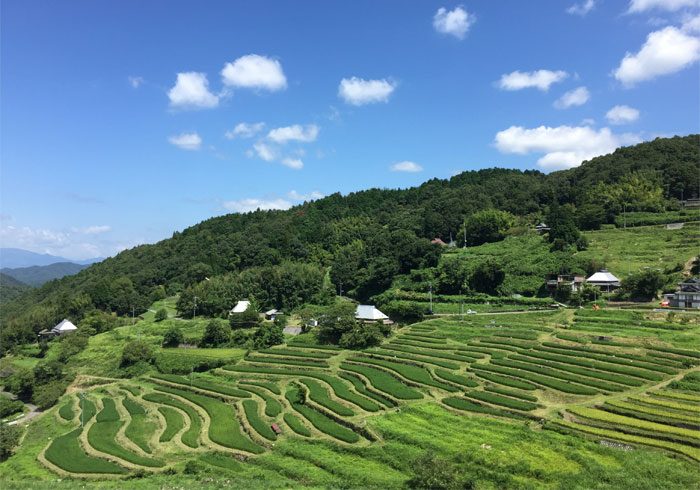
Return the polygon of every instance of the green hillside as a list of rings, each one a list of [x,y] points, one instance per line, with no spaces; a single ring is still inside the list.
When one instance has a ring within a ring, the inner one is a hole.
[[[41,285],[49,281],[67,276],[76,274],[87,267],[87,265],[76,264],[71,262],[60,262],[44,266],[35,266],[16,268],[2,268],[1,272],[25,284],[36,287]]]
[[[13,299],[31,288],[27,285],[7,274],[0,272],[0,304],[3,304]]]

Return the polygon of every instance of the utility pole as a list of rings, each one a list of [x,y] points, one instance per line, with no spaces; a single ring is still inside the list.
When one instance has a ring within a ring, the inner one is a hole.
[[[193,314],[193,320],[197,319],[196,318],[196,314],[197,302],[198,297],[196,296],[194,296]]]
[[[132,304],[132,325],[136,324],[135,323],[135,308]]]
[[[339,296],[343,297],[342,296],[343,292],[342,285],[342,281],[339,281]]]
[[[626,229],[626,202],[624,202],[623,205],[623,218],[624,224],[623,228]]]
[[[467,247],[467,243],[466,226],[466,219],[465,217],[463,221],[464,229],[464,243],[463,248],[465,248]]]

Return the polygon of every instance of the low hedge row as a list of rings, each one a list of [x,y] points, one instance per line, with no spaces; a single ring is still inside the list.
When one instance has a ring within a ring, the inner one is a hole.
[[[504,417],[508,417],[510,418],[519,416],[519,414],[512,412],[483,405],[473,402],[464,398],[454,397],[447,397],[442,400],[442,403],[449,407],[460,410]]]
[[[459,369],[460,366],[448,361],[431,357],[425,357],[420,354],[415,354],[381,348],[371,349],[364,352],[387,357],[391,357],[430,364],[453,370]]]
[[[700,420],[696,417],[689,417],[685,420],[681,420],[671,416],[668,413],[661,410],[654,410],[647,407],[641,407],[637,405],[614,401],[608,401],[598,408],[602,410],[621,415],[657,423],[671,425],[696,430],[700,430]]]
[[[480,391],[472,390],[465,393],[467,397],[485,402],[494,405],[496,405],[523,411],[530,411],[535,409],[539,406],[535,403],[523,400],[515,399],[486,391]]]
[[[303,358],[294,358],[265,355],[249,355],[244,359],[248,362],[255,363],[278,364],[307,367],[318,368],[328,368],[329,366],[326,361]]]
[[[394,376],[386,372],[369,366],[344,362],[340,364],[341,369],[363,375],[367,378],[374,388],[380,391],[388,394],[395,398],[402,400],[420,399],[424,396],[414,389],[402,383]]]
[[[464,376],[442,369],[436,369],[435,374],[439,377],[447,381],[458,384],[462,386],[469,387],[474,387],[479,386],[477,382],[471,378]]]
[[[534,348],[535,351],[554,356],[557,355],[570,357],[575,362],[588,362],[592,365],[588,367],[596,366],[595,361],[599,361],[604,363],[604,369],[613,372],[619,372],[623,374],[630,374],[630,372],[635,372],[635,368],[647,370],[641,372],[651,371],[674,375],[678,371],[671,366],[658,365],[651,362],[638,360],[638,356],[626,355],[618,352],[602,353],[598,351],[589,351],[582,349],[557,348],[545,345],[545,348]],[[623,366],[625,369],[616,368],[610,364]]]
[[[647,404],[655,405],[684,412],[700,414],[700,405],[671,400],[653,396],[631,396],[630,399]]]
[[[270,382],[251,380],[240,380],[238,384],[244,384],[261,387],[270,391],[275,394],[280,395],[282,394],[280,388],[276,383]]]
[[[505,388],[495,385],[488,385],[483,388],[488,391],[527,401],[536,403],[539,400],[535,396],[525,393]]]
[[[309,351],[287,348],[269,348],[257,351],[261,353],[282,356],[299,357],[306,358],[319,359],[321,360],[330,358],[337,354],[333,352],[323,351]]]

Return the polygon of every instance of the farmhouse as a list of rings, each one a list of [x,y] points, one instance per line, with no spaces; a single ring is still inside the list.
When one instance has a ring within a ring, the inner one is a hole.
[[[601,290],[609,292],[616,289],[620,287],[620,280],[606,269],[602,269],[601,271],[595,273],[585,280],[587,283],[596,286],[598,286]]]
[[[264,314],[266,320],[270,320],[274,321],[277,316],[279,315],[283,315],[283,312],[279,310],[275,309],[267,310]]]
[[[563,275],[554,275],[548,276],[546,283],[547,288],[551,293],[560,288],[569,287],[573,293],[579,291],[585,280],[585,276],[573,275]]]
[[[542,222],[535,226],[535,230],[539,233],[542,234],[550,231],[550,227],[549,227],[544,223]]]
[[[63,335],[69,333],[76,332],[77,328],[73,323],[66,319],[64,319],[49,331],[47,333],[50,335]]]
[[[393,324],[389,317],[376,308],[374,305],[358,305],[356,309],[355,316],[356,319],[361,322],[366,323],[381,321],[383,323],[387,325]]]
[[[673,307],[690,308],[700,308],[700,278],[690,278],[679,284],[679,288],[675,293],[668,295],[669,305]]]
[[[237,303],[230,311],[231,314],[242,313],[246,311],[249,307],[250,305],[250,301],[246,300],[241,300],[237,302]]]

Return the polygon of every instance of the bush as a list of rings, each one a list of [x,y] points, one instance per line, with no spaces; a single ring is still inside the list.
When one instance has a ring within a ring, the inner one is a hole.
[[[164,308],[160,308],[156,313],[154,318],[156,322],[160,322],[168,318],[168,314],[166,309]]]
[[[409,324],[419,322],[424,319],[424,315],[428,313],[428,308],[423,304],[405,301],[391,301],[382,307],[385,313],[391,318],[403,323]]]
[[[666,283],[666,278],[661,271],[651,269],[647,269],[640,272],[630,275],[622,280],[621,284],[622,294],[629,298],[648,300],[655,298],[659,290],[663,288]]]
[[[288,318],[287,316],[282,314],[275,315],[274,324],[277,326],[281,327],[282,329],[287,326],[288,322]]]
[[[339,344],[342,347],[348,349],[359,349],[369,347],[377,346],[381,344],[383,336],[379,328],[376,324],[357,324],[353,329],[345,333],[340,337]]]
[[[275,322],[275,324],[265,324],[259,327],[253,336],[254,349],[264,349],[276,345],[281,345],[284,341],[283,327]]]
[[[0,425],[0,461],[6,460],[12,453],[14,448],[19,442],[21,436],[22,430],[19,426],[12,426],[4,423]]]
[[[237,313],[231,314],[230,318],[230,322],[231,328],[235,329],[246,328],[252,328],[260,324],[261,320],[260,316],[256,309],[249,305],[248,309],[241,313]]]
[[[32,399],[39,409],[45,410],[56,404],[58,400],[63,394],[66,388],[67,384],[60,381],[53,381],[46,384],[39,385],[35,387]]]
[[[207,325],[203,336],[200,342],[200,347],[216,347],[227,344],[230,340],[230,334],[231,336],[230,328],[221,321],[215,319],[210,321]]]
[[[457,465],[444,458],[438,457],[433,452],[428,452],[413,461],[411,466],[414,470],[414,475],[406,483],[409,489],[428,490],[470,490],[475,488],[475,482],[462,473]]]
[[[58,361],[49,361],[40,363],[35,366],[33,371],[34,375],[35,384],[43,384],[60,379],[63,374],[63,369],[64,365]]]
[[[126,344],[122,352],[121,367],[125,367],[137,364],[138,363],[151,363],[154,359],[154,355],[152,347],[146,342],[139,340],[135,340]]]
[[[19,398],[27,401],[31,398],[34,388],[35,380],[33,371],[27,368],[20,368],[6,380],[5,386],[7,390],[14,394]]]
[[[74,334],[65,336],[61,339],[58,357],[58,361],[65,362],[71,357],[83,351],[88,346],[88,335],[86,335],[85,329],[82,329]]]
[[[4,418],[15,413],[19,412],[23,410],[24,404],[20,401],[16,400],[12,400],[4,396],[0,396],[0,418]]]
[[[162,347],[169,348],[177,347],[184,342],[184,336],[181,330],[176,327],[172,327],[165,333],[162,344]]]

